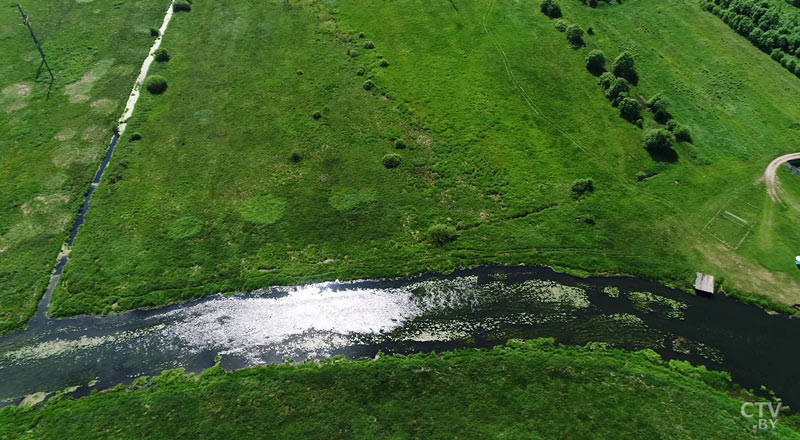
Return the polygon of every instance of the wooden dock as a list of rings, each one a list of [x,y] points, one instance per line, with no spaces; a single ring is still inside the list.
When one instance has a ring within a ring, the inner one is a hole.
[[[709,294],[714,294],[714,279],[713,275],[705,275],[701,273],[697,272],[696,280],[694,286],[696,291]]]

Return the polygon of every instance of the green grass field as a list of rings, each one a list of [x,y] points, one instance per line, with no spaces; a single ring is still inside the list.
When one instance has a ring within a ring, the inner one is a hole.
[[[43,293],[59,252],[112,134],[112,128],[152,41],[148,28],[159,25],[169,2],[164,0],[129,2],[98,0],[91,2],[30,0],[23,3],[55,74],[53,83],[45,69],[37,78],[40,56],[14,2],[4,2],[0,13],[0,334],[20,328],[34,312],[38,298]]]
[[[633,353],[552,346],[552,341],[538,340],[486,351],[475,350],[426,355],[381,357],[377,360],[347,361],[335,358],[320,364],[281,365],[248,369],[226,374],[217,366],[198,377],[175,371],[78,400],[58,398],[38,407],[0,410],[0,436],[18,438],[228,438],[496,438],[533,439],[546,438],[658,438],[681,439],[800,438],[797,416],[780,415],[775,430],[751,432],[752,421],[740,416],[741,403],[755,398],[734,388],[726,375],[674,361],[666,363],[651,351]]]
[[[795,268],[798,214],[777,215],[758,179],[772,157],[797,149],[786,132],[800,119],[798,79],[691,1],[670,0],[656,4],[633,0],[612,7],[592,9],[575,2],[563,2],[564,18],[596,32],[585,36],[586,47],[575,51],[535,3],[476,1],[444,2],[382,0],[297,3],[286,11],[279,2],[241,1],[223,5],[196,2],[190,13],[177,14],[163,42],[172,60],[153,69],[170,83],[166,94],[142,98],[80,235],[53,303],[55,315],[110,312],[163,304],[220,291],[245,291],[273,284],[340,278],[385,277],[488,263],[546,265],[582,272],[642,275],[685,288],[698,270],[724,279],[726,289],[788,305],[800,302],[800,277]],[[635,92],[646,97],[662,92],[673,102],[669,112],[692,130],[694,144],[678,143],[676,162],[655,161],[641,146],[642,129],[621,119],[583,64],[587,51],[602,48],[611,59],[624,49],[634,52],[641,80]],[[704,227],[722,206],[734,213],[746,210],[755,223],[752,234],[735,250],[705,231]],[[458,240],[439,248],[426,239],[426,230],[436,223],[458,227]],[[597,190],[577,200],[571,198],[572,181],[592,176]],[[383,168],[383,155],[397,151],[404,160],[398,169]],[[397,138],[408,144],[406,149],[394,149]],[[368,77],[377,88],[364,90]],[[134,132],[143,140],[128,142]]]

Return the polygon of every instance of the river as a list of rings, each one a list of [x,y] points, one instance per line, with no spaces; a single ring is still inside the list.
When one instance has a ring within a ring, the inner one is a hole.
[[[374,357],[378,352],[403,354],[499,345],[512,338],[554,337],[558,343],[577,344],[603,340],[613,347],[629,349],[652,348],[668,359],[681,359],[730,372],[737,383],[757,390],[763,384],[789,404],[800,404],[800,354],[795,348],[800,330],[800,320],[782,315],[768,315],[758,308],[720,295],[710,297],[692,296],[639,278],[576,278],[543,268],[507,267],[487,267],[445,275],[426,275],[407,280],[339,282],[267,289],[244,296],[226,297],[219,295],[151,311],[138,311],[111,317],[84,316],[61,320],[33,319],[27,331],[0,338],[0,406],[16,404],[25,396],[36,392],[52,393],[72,387],[74,397],[177,367],[196,373],[214,364],[215,356],[221,356],[221,365],[228,370],[269,363],[315,359],[338,355],[350,358]]]

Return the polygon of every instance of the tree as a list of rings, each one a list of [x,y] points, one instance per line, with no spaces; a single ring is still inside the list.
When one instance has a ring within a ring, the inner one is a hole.
[[[663,124],[667,122],[672,119],[672,115],[668,112],[667,108],[669,107],[670,103],[668,99],[664,95],[659,93],[653,96],[647,103],[647,104],[654,116],[654,119],[659,123]]]
[[[582,38],[584,33],[583,29],[578,26],[573,24],[567,27],[566,32],[566,37],[569,42],[575,47],[580,47],[584,45]]]
[[[674,143],[673,135],[668,131],[662,128],[650,129],[645,132],[643,136],[643,147],[649,151],[654,152],[662,152],[671,148]]]
[[[628,97],[621,99],[619,106],[620,114],[622,118],[630,122],[634,123],[641,118],[641,106],[637,100]]]
[[[554,0],[544,0],[541,6],[541,12],[551,18],[558,18],[562,16],[561,10],[559,4]]]
[[[605,67],[606,59],[604,54],[601,50],[595,49],[590,52],[586,58],[586,66],[588,71],[595,75],[599,75],[605,71]]]
[[[617,106],[621,101],[621,100],[628,96],[630,89],[630,83],[624,78],[615,78],[608,89],[606,93],[607,98],[612,101],[612,105]]]
[[[627,79],[630,83],[635,84],[638,82],[638,74],[635,68],[635,62],[633,56],[630,52],[624,51],[614,61],[612,65],[612,71],[615,76]]]
[[[609,72],[603,72],[598,79],[598,85],[600,85],[603,89],[608,90],[611,86],[615,78],[613,74]]]

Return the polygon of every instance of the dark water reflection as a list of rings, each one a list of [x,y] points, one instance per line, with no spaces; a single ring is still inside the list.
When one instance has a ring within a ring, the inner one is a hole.
[[[699,297],[668,289],[648,281],[631,278],[576,278],[540,268],[498,268],[486,267],[445,276],[429,275],[407,280],[329,283],[291,288],[278,288],[234,298],[214,297],[152,311],[139,311],[115,317],[80,317],[64,320],[38,320],[25,332],[0,338],[0,404],[16,404],[26,395],[41,391],[51,393],[77,385],[76,396],[88,393],[91,388],[106,388],[167,369],[181,367],[196,373],[212,365],[219,354],[226,369],[340,355],[352,358],[375,356],[378,352],[402,354],[499,345],[511,338],[554,337],[558,342],[577,345],[600,340],[625,349],[653,348],[667,358],[682,359],[731,372],[735,381],[748,388],[769,387],[790,405],[800,403],[800,382],[796,380],[800,355],[795,348],[800,331],[800,320],[784,316],[770,316],[757,308],[723,296]]]

